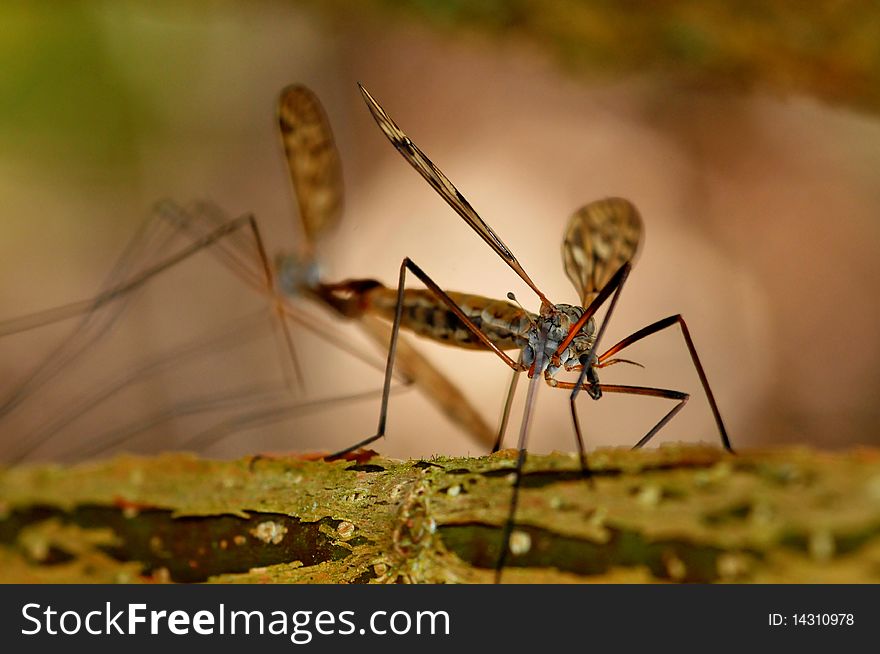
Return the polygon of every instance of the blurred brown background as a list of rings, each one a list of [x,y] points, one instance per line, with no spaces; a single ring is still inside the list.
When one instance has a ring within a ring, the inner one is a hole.
[[[273,122],[277,91],[295,81],[312,87],[325,104],[342,154],[347,190],[344,222],[322,249],[326,278],[373,277],[393,284],[402,256],[410,256],[443,287],[501,298],[510,289],[532,310],[537,307],[527,288],[396,154],[370,119],[355,86],[361,80],[506,241],[534,280],[555,302],[577,301],[560,263],[560,241],[569,214],[582,204],[607,195],[624,195],[639,206],[647,227],[641,255],[609,330],[607,344],[663,316],[681,312],[689,325],[735,445],[742,447],[787,442],[837,447],[877,443],[880,347],[876,335],[880,281],[880,128],[872,66],[880,65],[878,12],[863,3],[816,3],[812,13],[707,13],[684,1],[614,14],[602,3],[493,3],[479,12],[448,1],[401,10],[379,3],[260,2],[4,4],[0,11],[0,190],[0,320],[92,296],[157,199],[208,199],[232,214],[254,212],[272,253],[296,244],[294,207]],[[144,375],[73,421],[77,408],[181,342],[195,342],[265,304],[209,255],[199,255],[153,283],[88,354],[27,397],[0,422],[3,451],[53,435],[32,457],[73,457],[95,436],[184,405],[194,389],[233,389],[278,382],[277,345],[269,329],[209,357],[195,357],[169,374]],[[206,451],[219,457],[266,450],[336,449],[373,433],[379,399],[326,405],[288,420],[229,434]],[[717,441],[710,413],[680,335],[670,329],[627,352],[647,369],[619,366],[603,372],[606,382],[661,386],[692,392],[692,401],[656,440]],[[394,456],[481,451],[413,391],[392,398],[388,437],[377,449]],[[305,398],[327,398],[380,388],[382,376],[298,329],[298,348],[311,378]],[[492,425],[497,421],[510,372],[491,356],[425,343],[424,352],[462,386]],[[595,404],[584,398],[581,415],[591,445],[632,444],[668,409],[659,399],[608,397]],[[69,322],[7,338],[0,343],[2,386],[6,398],[75,323]],[[541,388],[531,450],[573,449],[566,392]],[[174,447],[218,418],[178,410],[125,444],[138,452]],[[376,351],[353,329],[341,328],[342,337],[371,354]]]

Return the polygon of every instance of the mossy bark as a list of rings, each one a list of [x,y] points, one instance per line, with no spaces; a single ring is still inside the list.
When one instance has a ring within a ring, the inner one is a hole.
[[[126,457],[68,467],[34,465],[0,472],[0,582],[218,581],[223,582],[491,582],[511,493],[513,453],[481,458],[446,458],[401,462],[374,456],[367,460],[325,462],[294,457],[220,462],[177,453],[148,458]],[[803,449],[753,451],[734,456],[703,446],[670,446],[648,451],[602,450],[591,454],[592,480],[584,480],[572,455],[529,456],[504,582],[642,582],[665,581],[796,582],[880,582],[880,451],[864,450],[832,454]]]

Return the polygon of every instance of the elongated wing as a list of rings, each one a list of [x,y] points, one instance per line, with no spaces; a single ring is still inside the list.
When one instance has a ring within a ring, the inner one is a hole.
[[[446,201],[481,237],[538,295],[543,302],[550,303],[532,281],[509,249],[501,240],[489,225],[484,222],[467,200],[448,179],[396,124],[363,86],[359,85],[362,94],[373,117],[387,138],[404,157]]]
[[[622,198],[610,197],[587,204],[572,215],[565,232],[562,248],[563,261],[566,273],[578,292],[582,306],[587,306],[589,302],[603,287],[620,267],[628,261],[634,261],[638,251],[642,229],[642,223],[639,213],[632,203]]]
[[[284,89],[280,95],[278,109],[278,123],[305,235],[309,245],[333,227],[341,217],[343,202],[343,185],[340,159],[324,109],[313,92],[301,85],[293,85]]]

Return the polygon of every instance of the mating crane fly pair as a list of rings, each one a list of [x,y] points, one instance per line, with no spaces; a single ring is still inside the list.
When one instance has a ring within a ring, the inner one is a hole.
[[[353,447],[366,445],[384,434],[390,376],[393,365],[397,335],[401,326],[423,335],[459,346],[492,350],[516,374],[527,370],[530,381],[518,445],[522,458],[538,380],[542,375],[549,386],[571,390],[570,403],[582,468],[588,474],[584,445],[576,412],[576,398],[582,389],[597,401],[604,392],[651,396],[675,400],[677,404],[635,445],[641,447],[678,413],[690,396],[685,393],[660,388],[604,384],[599,382],[597,370],[617,363],[634,363],[615,356],[633,343],[678,324],[712,410],[724,448],[732,450],[727,432],[686,324],[679,314],[645,326],[600,354],[596,353],[638,249],[642,227],[638,212],[630,202],[621,198],[607,198],[587,205],[574,213],[566,230],[563,245],[564,269],[580,295],[581,306],[552,303],[530,278],[511,251],[458,190],[398,126],[364,87],[359,87],[376,123],[394,147],[537,295],[541,303],[538,315],[528,312],[521,305],[477,296],[443,291],[416,263],[406,257],[401,263],[382,409],[377,433]],[[427,290],[404,289],[408,271],[425,284]],[[580,372],[576,383],[555,379],[559,370]],[[610,298],[606,317],[597,329],[594,319],[595,313]],[[520,349],[519,360],[514,360],[504,350]],[[360,303],[373,304],[368,294],[358,293]],[[505,424],[510,404],[509,396],[501,425]],[[494,447],[500,448],[501,431]]]
[[[411,309],[422,306],[422,314],[442,315],[451,311],[457,321],[454,345],[488,348],[514,371],[495,448],[500,447],[518,374],[526,370],[530,379],[519,437],[513,493],[502,535],[495,579],[498,583],[509,551],[525,459],[528,430],[540,376],[551,386],[571,390],[570,406],[583,475],[590,476],[575,401],[582,388],[596,401],[606,392],[659,397],[678,401],[634,446],[642,447],[681,410],[690,396],[683,392],[650,387],[601,384],[596,371],[615,363],[634,363],[615,356],[629,346],[658,332],[678,324],[710,405],[724,448],[732,452],[730,441],[707,378],[684,320],[679,314],[659,320],[629,335],[599,355],[598,347],[633,263],[642,230],[641,219],[633,204],[621,198],[608,198],[587,205],[574,213],[565,232],[563,251],[565,271],[580,295],[581,306],[552,303],[535,284],[506,245],[449,180],[388,115],[364,87],[359,88],[379,128],[400,153],[512,270],[535,292],[540,301],[539,314],[532,314],[519,305],[468,295],[444,292],[421,268],[408,258],[402,260],[378,433],[358,445],[369,443],[383,435],[397,335],[401,326],[446,341],[454,320],[439,321],[446,329],[424,328],[424,318]],[[425,284],[429,293],[404,289],[408,271]],[[561,370],[580,373],[576,382],[559,381],[554,375]],[[597,329],[593,315],[610,299],[605,318]],[[520,349],[518,361],[504,353],[504,349]]]
[[[643,446],[682,409],[690,395],[668,389],[600,383],[597,371],[616,363],[635,363],[617,356],[630,345],[678,324],[711,408],[724,448],[732,450],[725,426],[685,322],[680,315],[669,316],[638,330],[599,354],[599,346],[638,249],[642,228],[638,212],[627,199],[609,198],[590,203],[573,214],[565,231],[563,250],[565,271],[579,294],[580,306],[552,303],[528,275],[507,246],[447,178],[404,133],[362,86],[360,90],[375,121],[396,149],[539,297],[539,312],[529,313],[508,293],[510,302],[443,290],[411,259],[403,258],[396,290],[371,279],[325,283],[317,272],[317,241],[339,222],[342,206],[341,166],[328,121],[316,96],[301,85],[284,89],[279,102],[278,122],[300,215],[303,239],[298,253],[279,256],[273,270],[254,219],[248,215],[231,220],[206,204],[192,214],[164,204],[119,262],[115,281],[96,297],[0,324],[0,334],[9,334],[84,314],[85,318],[64,343],[39,364],[11,394],[0,400],[0,419],[10,413],[106,333],[123,307],[119,300],[141,289],[147,282],[198,251],[209,249],[253,287],[268,296],[297,379],[304,381],[286,319],[369,364],[369,359],[333,334],[334,328],[290,304],[290,297],[303,296],[347,318],[356,319],[368,335],[388,350],[377,433],[337,453],[342,456],[384,436],[394,368],[405,382],[416,383],[436,406],[478,441],[500,449],[519,373],[526,372],[530,379],[520,431],[513,493],[496,570],[496,579],[504,565],[513,527],[535,395],[541,378],[552,387],[570,390],[570,406],[582,472],[590,474],[575,401],[582,390],[597,401],[605,392],[666,398],[677,402],[634,446]],[[399,334],[401,329],[458,347],[491,351],[514,371],[499,430],[494,434],[460,391]],[[235,419],[235,428],[257,425],[309,405],[304,403],[264,408]],[[174,254],[164,253],[161,240],[148,237],[157,225],[185,234],[191,244]],[[21,458],[53,436],[60,417],[30,439],[22,439],[18,454]],[[212,410],[219,406],[240,406],[245,397],[205,398],[181,411]],[[66,415],[77,417],[114,394],[117,386],[73,407]],[[224,434],[223,424],[187,442],[205,446]],[[120,444],[134,432],[130,429],[119,432],[100,446]],[[155,368],[174,362],[174,350],[146,367]],[[408,272],[425,284],[425,289],[405,288]],[[99,309],[119,304],[104,320],[91,319]],[[560,371],[579,373],[575,382],[556,379]],[[607,302],[609,307],[599,327],[594,314]],[[181,350],[186,357],[205,350],[205,344]],[[505,352],[509,350],[519,350],[516,360]]]
[[[536,293],[541,303],[537,315],[509,302],[443,290],[409,258],[403,261],[397,290],[368,279],[325,284],[319,277],[316,262],[317,242],[339,222],[343,202],[341,166],[328,121],[317,98],[303,86],[291,86],[281,93],[278,122],[299,210],[303,236],[299,253],[279,257],[275,271],[268,260],[255,220],[247,215],[230,221],[215,210],[202,208],[193,215],[164,205],[157,213],[160,222],[188,235],[191,245],[150,265],[122,267],[127,281],[113,285],[93,299],[1,324],[3,334],[89,312],[113,303],[199,250],[210,249],[253,287],[267,294],[282,325],[286,346],[298,380],[304,377],[296,361],[294,343],[283,320],[288,319],[354,355],[364,357],[331,334],[332,328],[288,304],[289,296],[306,296],[346,317],[357,318],[368,334],[388,348],[379,424],[374,435],[342,451],[352,451],[384,435],[393,369],[397,367],[405,380],[414,381],[443,412],[481,442],[499,449],[518,372],[527,371],[531,381],[518,442],[522,453],[539,376],[553,386],[571,390],[571,409],[583,470],[588,472],[574,400],[582,389],[596,400],[605,392],[656,396],[678,402],[638,443],[642,446],[682,408],[688,394],[657,388],[601,384],[596,371],[627,360],[615,356],[631,344],[678,323],[706,393],[725,447],[731,449],[721,417],[683,319],[674,315],[635,332],[600,355],[598,347],[638,248],[642,224],[635,208],[624,199],[610,198],[589,204],[574,214],[566,231],[563,250],[566,271],[580,295],[581,306],[551,303],[533,282],[511,252],[444,175],[397,126],[364,88],[360,88],[373,116],[391,142],[445,200]],[[460,347],[492,351],[515,372],[497,438],[461,393],[420,355],[417,349],[399,337],[401,327],[422,336]],[[77,357],[113,323],[110,318],[93,335],[63,349],[60,364],[49,359],[0,406],[0,416],[15,409],[23,396],[42,385],[46,370],[59,371],[66,361]],[[406,272],[415,274],[428,288],[405,289]],[[575,383],[555,379],[559,370],[581,372]],[[597,330],[594,313],[610,299],[605,319]],[[250,251],[235,238],[250,233]],[[208,444],[208,438],[195,438],[190,444]],[[376,316],[392,321],[390,333],[386,324],[376,320]],[[504,351],[520,350],[516,361]]]

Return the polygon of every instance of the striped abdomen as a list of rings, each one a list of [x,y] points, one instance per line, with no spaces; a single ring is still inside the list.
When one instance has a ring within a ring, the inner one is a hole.
[[[462,348],[485,349],[484,345],[465,325],[446,304],[427,289],[405,289],[401,326],[418,335]],[[448,296],[462,309],[465,314],[495,345],[504,350],[521,348],[527,341],[530,324],[528,316],[535,318],[517,306],[507,302],[464,293],[447,292]],[[351,280],[340,284],[321,285],[316,291],[323,300],[345,315],[355,317],[367,313],[379,316],[389,321],[393,321],[397,299],[397,290],[388,288],[373,280]]]

